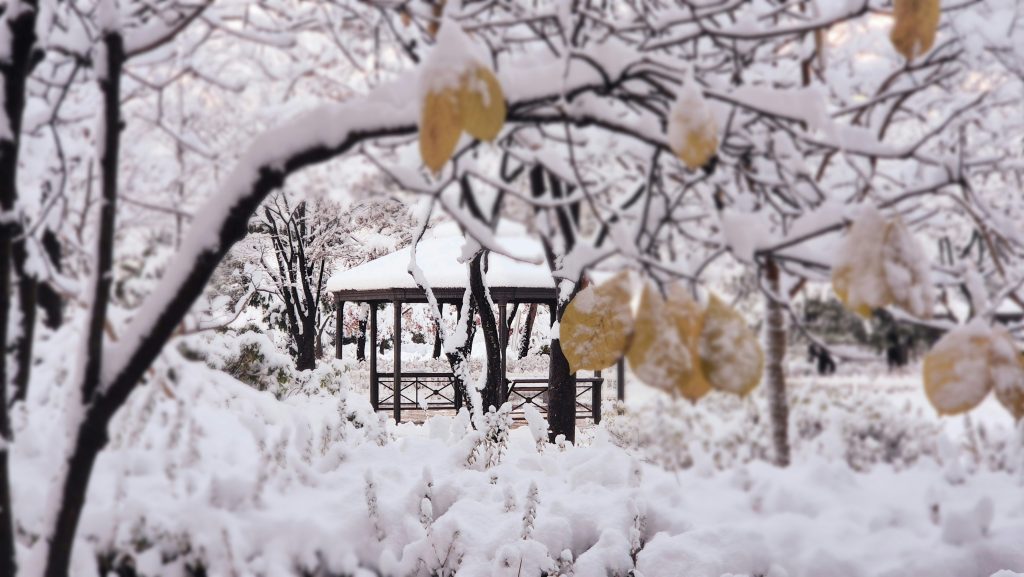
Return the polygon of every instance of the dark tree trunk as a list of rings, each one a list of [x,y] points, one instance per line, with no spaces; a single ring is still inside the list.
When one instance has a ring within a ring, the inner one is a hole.
[[[465,313],[462,306],[457,307],[457,323],[465,323],[466,340],[463,345],[452,352],[446,354],[453,373],[453,387],[458,400],[456,405],[465,405],[471,412],[473,408],[472,400],[468,393],[467,386],[462,376],[464,364],[469,360],[475,335],[477,308],[475,299],[469,297]]]
[[[351,131],[345,139],[330,146],[319,144],[306,147],[277,162],[260,166],[254,182],[216,225],[217,244],[204,249],[194,258],[179,254],[179,258],[187,258],[192,266],[180,277],[162,279],[172,285],[175,290],[146,298],[145,306],[153,307],[155,318],[142,324],[136,319],[129,324],[127,331],[145,329],[134,334],[137,338],[122,357],[115,359],[100,394],[95,395],[90,406],[86,408],[68,465],[45,571],[46,577],[66,577],[74,536],[95,458],[106,442],[106,428],[112,416],[125,402],[162,350],[194,303],[202,294],[215,269],[231,247],[246,235],[251,217],[270,193],[281,187],[286,178],[305,167],[315,165],[342,155],[364,140],[386,136],[413,135],[417,126],[413,123],[385,126],[375,131]],[[1,507],[0,514],[10,520],[10,507]],[[6,403],[0,403],[0,420],[6,417]],[[0,560],[0,570],[8,570],[8,557]],[[0,140],[0,159],[8,142]],[[121,70],[119,60],[116,66],[108,66],[108,71]],[[7,307],[0,307],[0,314],[8,315]],[[6,452],[0,450],[0,461],[6,459]],[[5,535],[13,535],[13,531],[0,528]],[[0,276],[9,270],[0,265]],[[12,540],[10,562],[14,561]],[[22,13],[35,15],[34,9]],[[115,52],[108,48],[108,56]],[[1,242],[7,235],[0,235]]]
[[[317,343],[315,318],[311,319],[309,317],[302,319],[301,329],[303,334],[295,335],[295,343],[297,348],[296,365],[296,370],[311,370],[316,368],[317,352]]]
[[[433,346],[432,357],[436,359],[441,357],[442,349],[442,342],[439,323],[435,322],[434,325],[434,341]],[[443,307],[443,305],[439,305],[439,309]]]
[[[367,337],[367,320],[364,318],[358,322],[358,332],[356,344],[356,357],[358,361],[364,361],[366,356],[365,352]],[[370,306],[375,306],[371,304]]]
[[[790,449],[788,439],[788,406],[784,367],[784,362],[786,351],[786,328],[783,308],[777,299],[781,298],[779,269],[774,260],[769,257],[765,268],[768,288],[774,295],[767,297],[766,342],[766,384],[776,465],[784,467],[790,464]]]
[[[522,359],[529,354],[532,334],[537,311],[537,303],[532,303],[529,307],[528,313],[525,320],[525,325],[520,336],[518,351],[518,358]]]
[[[566,440],[575,443],[576,399],[576,375],[570,371],[569,364],[562,351],[559,338],[552,338],[550,344],[550,352],[547,401],[548,405],[549,439],[553,443],[559,434],[565,435]],[[561,306],[552,311],[552,318],[560,319],[566,306]]]
[[[36,315],[37,289],[38,283],[35,278],[27,269],[29,254],[24,241],[13,243],[11,251],[14,257],[14,269],[17,279],[17,297],[18,309],[23,322],[19,323],[20,329],[14,341],[14,393],[10,404],[25,400],[29,393],[29,378],[32,372],[32,344],[35,338],[36,328]]]
[[[97,268],[88,328],[85,365],[81,384],[82,402],[85,406],[83,421],[69,463],[63,489],[63,494],[48,554],[45,572],[46,577],[67,577],[74,539],[93,467],[98,454],[107,443],[107,426],[112,416],[124,401],[130,389],[114,392],[115,398],[107,399],[107,393],[101,389],[103,331],[111,287],[116,209],[120,136],[122,125],[120,115],[120,87],[121,73],[125,58],[123,39],[117,32],[106,32],[103,38],[106,48],[106,68],[108,76],[100,81],[104,110],[104,140],[100,164],[103,202],[101,206],[98,241]]]
[[[492,406],[496,408],[501,405],[500,393],[503,376],[501,372],[501,348],[499,335],[493,307],[488,297],[484,283],[484,262],[485,252],[479,252],[472,261],[470,273],[470,287],[473,298],[479,311],[479,316],[484,338],[486,362],[486,379],[484,388],[481,392],[481,410],[486,411]]]
[[[6,38],[10,41],[10,51],[5,60],[0,60],[0,75],[3,79],[3,106],[11,138],[0,140],[0,212],[12,215],[18,198],[17,177],[21,131],[25,102],[27,80],[37,59],[32,55],[37,41],[35,32],[38,9],[36,0],[27,0],[25,9],[16,15],[9,15]],[[11,268],[25,247],[19,224],[0,225],[0,575],[16,575],[17,565],[9,474],[9,448],[12,435],[8,413],[10,401],[7,397],[8,369],[7,365],[8,335],[7,331],[11,305]],[[28,367],[21,360],[31,356],[31,343],[23,332],[14,341],[16,366],[15,371],[16,379],[27,378]],[[14,395],[25,394],[16,390]]]
[[[14,389],[11,403],[26,400],[31,370],[37,305],[37,280],[27,269],[28,254],[25,240],[13,243],[12,250],[14,267],[18,281],[18,298],[20,314],[20,331],[14,342],[16,371],[14,375]]]
[[[51,329],[56,330],[62,325],[64,304],[61,296],[51,284],[45,282],[38,285],[38,305],[44,311],[43,323]],[[62,272],[62,247],[56,234],[51,229],[46,229],[42,236],[42,246],[51,265],[57,272]]]

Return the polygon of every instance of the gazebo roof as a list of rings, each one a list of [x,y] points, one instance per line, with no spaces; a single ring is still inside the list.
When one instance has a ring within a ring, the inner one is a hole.
[[[499,228],[496,238],[499,245],[512,254],[540,262],[534,264],[491,253],[488,258],[487,283],[495,300],[541,301],[555,298],[555,285],[549,269],[543,258],[543,248],[539,241],[526,235],[522,227],[510,223]],[[327,291],[338,294],[340,299],[348,301],[400,299],[406,302],[425,301],[425,295],[408,271],[410,260],[411,246],[349,269],[336,272],[327,282]],[[429,230],[417,246],[417,263],[439,300],[459,299],[468,285],[468,272],[465,262],[460,262],[466,241],[454,223],[446,223]]]

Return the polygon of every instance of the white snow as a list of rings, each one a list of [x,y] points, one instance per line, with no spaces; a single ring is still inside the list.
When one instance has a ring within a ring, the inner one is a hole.
[[[1024,571],[1024,497],[1018,475],[976,459],[998,458],[1009,427],[1004,415],[984,416],[988,442],[973,453],[957,441],[948,448],[963,465],[962,477],[951,483],[930,444],[947,434],[933,418],[905,407],[903,399],[921,396],[915,380],[860,378],[861,386],[794,381],[794,465],[779,470],[755,457],[765,441],[765,420],[751,420],[764,403],[713,393],[696,405],[672,401],[633,382],[626,393],[635,397],[624,416],[608,414],[606,424],[583,434],[576,446],[538,445],[543,419],[514,430],[496,465],[468,455],[497,455],[485,432],[468,430],[467,417],[436,416],[423,425],[384,423],[375,416],[359,387],[342,378],[340,392],[296,392],[279,401],[196,363],[186,363],[170,389],[154,382],[141,389],[111,426],[111,444],[97,464],[78,538],[72,575],[96,576],[94,554],[116,548],[156,575],[182,576],[185,564],[201,563],[210,575],[290,575],[297,571],[352,574],[488,576],[538,574],[562,564],[580,576],[635,573],[650,577],[743,575],[987,577],[1001,570]],[[15,499],[24,528],[30,535],[39,529],[38,507],[46,485],[36,480],[51,463],[47,437],[52,409],[37,403],[29,416],[34,436],[19,436],[14,447]],[[33,555],[42,544],[20,540],[22,558]],[[891,452],[896,460],[863,465],[864,455],[883,460]]]
[[[452,222],[430,230],[418,244],[416,261],[431,288],[466,288],[468,284],[468,269],[461,260],[465,239]],[[326,286],[328,291],[385,289],[390,288],[416,289],[418,285],[408,271],[411,246],[350,269],[337,272],[329,279]],[[486,278],[488,287],[554,288],[554,281],[547,265],[519,261],[500,254],[490,253]],[[524,234],[520,228],[508,223],[494,236],[497,243],[521,258],[543,262],[543,248],[539,241]]]

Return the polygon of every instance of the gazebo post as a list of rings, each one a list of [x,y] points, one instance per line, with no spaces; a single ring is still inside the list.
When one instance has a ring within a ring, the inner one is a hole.
[[[393,368],[393,396],[394,400],[393,409],[393,414],[396,424],[401,422],[401,328],[402,302],[396,299],[392,301],[393,307],[393,351],[394,355]]]
[[[343,329],[343,313],[345,301],[341,300],[340,295],[335,294],[336,308],[336,331],[335,354],[335,359],[342,359],[343,353],[343,340],[344,336]]]
[[[620,401],[624,401],[625,385],[625,363],[624,358],[618,360],[617,367],[617,399]]]
[[[379,410],[379,382],[377,374],[377,357],[378,353],[377,332],[377,310],[375,302],[369,302],[370,309],[369,314],[370,327],[369,346],[370,398],[371,404],[374,410]]]
[[[503,300],[499,302],[499,340],[501,351],[501,378],[499,396],[499,400],[503,403],[507,401],[508,395],[507,364],[507,346],[508,336],[507,313],[507,302]]]

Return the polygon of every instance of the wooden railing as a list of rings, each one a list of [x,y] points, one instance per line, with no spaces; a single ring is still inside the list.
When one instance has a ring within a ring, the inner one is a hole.
[[[536,408],[543,414],[547,415],[547,400],[545,394],[548,390],[548,380],[544,378],[519,378],[510,380],[508,399],[512,404],[513,415],[521,414],[526,405],[530,405]],[[588,412],[596,424],[600,423],[601,417],[601,405],[602,387],[604,379],[600,377],[576,377],[576,395],[577,419],[585,418]],[[588,392],[590,402],[586,403]]]
[[[457,409],[461,407],[461,401],[455,393],[454,382],[454,376],[450,373],[412,372],[401,372],[400,377],[400,409]],[[394,410],[394,373],[378,373],[377,377],[381,396],[378,403],[377,410]]]
[[[382,411],[391,411],[397,421],[401,421],[401,410],[441,409],[458,410],[463,405],[454,388],[454,376],[450,373],[418,372],[401,372],[400,377],[399,405],[395,408],[394,373],[376,373],[379,397],[376,409]],[[513,417],[522,418],[525,405],[531,405],[543,414],[547,415],[547,400],[548,380],[544,378],[515,378],[509,380],[507,400],[512,403]],[[601,421],[601,398],[604,379],[600,377],[577,377],[577,418],[585,418],[589,415],[596,424]]]

